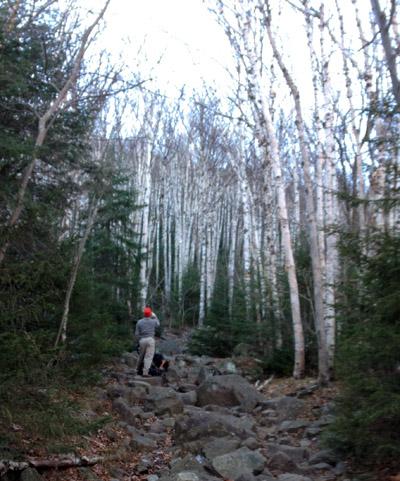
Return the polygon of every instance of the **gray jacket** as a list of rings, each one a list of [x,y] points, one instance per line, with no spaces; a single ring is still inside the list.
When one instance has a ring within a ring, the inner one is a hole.
[[[139,340],[143,338],[150,337],[154,337],[156,328],[160,326],[160,323],[157,317],[144,317],[137,322],[135,332],[135,337]]]

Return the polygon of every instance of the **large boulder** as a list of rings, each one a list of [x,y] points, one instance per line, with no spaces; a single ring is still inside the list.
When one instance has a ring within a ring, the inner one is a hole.
[[[198,406],[205,406],[209,404],[214,404],[222,406],[236,406],[240,405],[245,411],[252,411],[256,405],[265,399],[246,379],[238,375],[233,374],[229,375],[222,375],[209,377],[197,388]]]
[[[158,415],[166,414],[175,415],[180,413],[183,411],[184,405],[178,394],[174,390],[170,388],[156,387],[151,387],[148,394],[144,404],[144,409],[147,411],[151,411]]]
[[[284,432],[296,432],[302,429],[306,428],[310,426],[310,422],[306,420],[302,419],[298,419],[296,420],[290,420],[282,421],[279,427],[279,431]]]
[[[117,398],[113,400],[112,405],[113,410],[119,414],[121,419],[130,425],[134,426],[138,424],[138,416],[143,410],[138,406],[130,407],[123,398]]]
[[[187,412],[176,419],[174,434],[174,439],[177,444],[184,444],[204,438],[235,436],[243,440],[253,435],[254,421],[247,416],[237,417],[232,415],[193,409]]]
[[[267,410],[274,409],[277,417],[276,420],[279,421],[296,419],[298,415],[304,406],[304,401],[298,399],[293,397],[287,396],[275,398],[268,400],[264,400],[259,403]]]
[[[232,452],[215,457],[212,461],[213,468],[225,479],[237,480],[241,476],[248,473],[253,474],[259,474],[263,471],[266,461],[266,459],[260,452],[251,450],[246,447],[243,447]]]
[[[133,369],[136,369],[137,365],[138,358],[138,354],[136,353],[128,352],[124,352],[121,357],[123,362],[128,366]]]
[[[184,458],[179,458],[171,461],[171,468],[169,472],[162,475],[159,481],[220,481],[220,478],[212,476],[209,472],[207,472],[204,466],[204,460],[199,456],[186,455]]]
[[[296,447],[288,445],[279,444],[271,443],[267,443],[266,446],[268,455],[271,456],[278,452],[281,452],[289,456],[291,460],[292,460],[296,463],[301,463],[306,460],[309,456],[309,452],[305,448],[301,447]]]
[[[339,458],[337,454],[333,450],[329,449],[324,449],[311,456],[309,462],[312,465],[320,463],[326,463],[333,466],[339,461]]]
[[[229,436],[231,437],[216,438],[212,438],[204,445],[202,450],[205,456],[208,460],[212,461],[215,457],[223,455],[228,453],[234,451],[240,447],[240,440],[236,437]]]
[[[293,459],[287,454],[283,452],[279,451],[270,457],[268,462],[269,468],[289,472],[296,472],[298,469],[297,465]]]

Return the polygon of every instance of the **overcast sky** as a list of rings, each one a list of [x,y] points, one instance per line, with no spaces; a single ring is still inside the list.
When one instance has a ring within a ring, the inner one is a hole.
[[[232,66],[231,50],[224,33],[207,10],[201,0],[112,0],[106,15],[107,28],[101,35],[101,41],[107,49],[116,53],[123,53],[125,62],[135,69],[140,62],[139,68],[144,76],[152,69],[152,76],[157,78],[153,87],[172,93],[185,84],[191,89],[201,87],[203,80],[219,89],[228,83],[228,76],[225,70],[226,66]],[[81,5],[94,5],[99,9],[99,0],[85,0]],[[140,55],[137,51],[141,48]]]
[[[220,97],[226,97],[231,91],[232,79],[226,70],[234,71],[235,65],[232,51],[225,34],[202,0],[112,0],[105,16],[106,27],[98,39],[100,46],[116,55],[122,55],[128,69],[144,78],[153,77],[153,81],[145,85],[151,90],[161,90],[173,98],[185,84],[187,93],[202,87],[204,83],[215,88]],[[302,95],[303,102],[311,110],[313,102],[310,61],[303,24],[304,18],[284,1],[274,0],[274,6],[280,5],[279,13],[272,19],[275,27],[279,25],[278,46],[288,67],[291,71]],[[359,50],[358,34],[351,0],[339,0],[345,22],[356,42],[356,51]],[[334,89],[344,91],[341,56],[337,47],[334,54],[330,57]],[[277,94],[277,104],[287,106],[289,110],[292,106],[287,88],[276,86]],[[98,13],[104,0],[79,0],[79,6],[84,10],[92,9]],[[370,0],[361,0],[359,4],[364,17],[367,20],[370,9]],[[325,0],[326,7],[336,21],[335,0]]]

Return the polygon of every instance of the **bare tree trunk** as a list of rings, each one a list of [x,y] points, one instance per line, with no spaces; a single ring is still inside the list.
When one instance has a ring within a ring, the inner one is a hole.
[[[296,114],[296,126],[298,131],[300,148],[304,171],[307,217],[309,232],[313,278],[315,323],[319,348],[319,374],[324,383],[329,380],[329,371],[327,363],[328,360],[326,355],[324,315],[324,305],[323,301],[325,297],[324,290],[322,269],[318,238],[318,230],[323,227],[317,225],[314,203],[313,187],[311,177],[311,171],[308,148],[306,143],[304,122],[299,91],[294,81],[287,68],[284,64],[280,53],[277,48],[271,29],[269,18],[265,22],[269,38],[274,55],[291,92],[294,101]]]
[[[200,293],[199,310],[198,327],[202,327],[204,323],[205,318],[206,306],[206,291],[207,287],[206,283],[207,265],[206,267],[207,259],[206,232],[202,228],[200,231],[201,240],[200,241],[199,261],[200,271]]]
[[[349,62],[346,54],[344,21],[338,0],[335,0],[336,8],[339,16],[340,32],[341,36],[340,49],[342,54],[343,64],[343,69],[346,81],[346,93],[350,108],[351,124],[355,145],[355,159],[354,190],[356,195],[361,202],[359,206],[354,209],[357,214],[357,218],[354,223],[357,224],[358,228],[361,233],[365,232],[366,225],[365,216],[365,185],[363,175],[363,162],[362,145],[360,131],[360,125],[356,125],[356,109],[354,108],[352,82],[349,69]]]
[[[235,274],[236,247],[237,241],[237,213],[236,206],[232,205],[230,210],[229,231],[229,249],[228,272],[228,307],[230,319],[232,317],[234,288]]]
[[[397,56],[396,52],[393,50],[389,33],[390,24],[387,23],[386,17],[380,6],[379,0],[371,0],[372,8],[374,14],[379,28],[386,59],[387,66],[390,74],[392,85],[393,94],[397,105],[397,109],[400,109],[400,84],[397,72],[396,60]]]
[[[58,346],[60,342],[64,344],[66,342],[67,334],[67,328],[69,312],[70,302],[77,275],[87,240],[89,236],[97,215],[99,204],[99,199],[95,199],[91,208],[89,211],[89,215],[85,231],[83,236],[79,242],[73,263],[65,297],[63,313],[58,332],[54,347]]]
[[[337,197],[337,182],[335,160],[335,143],[333,129],[332,109],[330,99],[332,90],[331,88],[328,56],[325,53],[325,47],[324,38],[326,27],[326,21],[324,15],[324,6],[321,2],[320,14],[322,81],[322,91],[324,103],[323,110],[325,115],[323,125],[325,133],[325,160],[326,189],[324,194],[326,214],[326,254],[325,267],[326,271],[325,302],[325,330],[327,354],[328,358],[327,362],[328,372],[320,375],[322,382],[327,381],[333,377],[333,371],[336,333],[335,304],[335,287],[337,276],[338,267],[337,234],[335,230],[337,227],[338,212]]]
[[[149,245],[150,210],[151,186],[151,165],[152,149],[149,134],[147,134],[143,143],[144,152],[142,154],[142,180],[140,188],[141,188],[141,201],[143,205],[141,227],[141,250],[140,273],[140,288],[139,309],[143,308],[147,301],[148,283],[148,269]]]
[[[295,358],[293,374],[295,378],[303,377],[305,369],[305,359],[304,336],[301,316],[298,285],[288,215],[284,182],[278,144],[274,130],[272,119],[262,87],[265,83],[261,73],[262,67],[262,39],[257,31],[259,18],[254,16],[253,2],[243,2],[235,6],[234,14],[237,25],[231,26],[229,15],[225,16],[224,3],[220,0],[218,4],[217,18],[222,22],[231,44],[235,51],[239,61],[243,66],[247,76],[246,83],[248,97],[253,107],[253,112],[257,130],[257,136],[270,163],[277,194],[278,216],[280,224],[283,248],[285,255],[285,266],[288,276],[293,329]]]

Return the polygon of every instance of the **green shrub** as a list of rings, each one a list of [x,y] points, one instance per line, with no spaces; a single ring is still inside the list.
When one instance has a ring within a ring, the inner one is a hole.
[[[337,404],[337,419],[327,436],[329,443],[353,454],[360,460],[380,460],[400,456],[400,372],[399,368],[400,324],[400,237],[383,234],[375,234],[366,247],[359,244],[359,253],[352,249],[350,259],[357,262],[358,269],[352,269],[346,281],[342,304],[337,307],[341,318],[342,332],[339,344],[337,371],[340,379],[343,383],[343,390]],[[362,247],[369,252],[369,256],[362,254]]]

